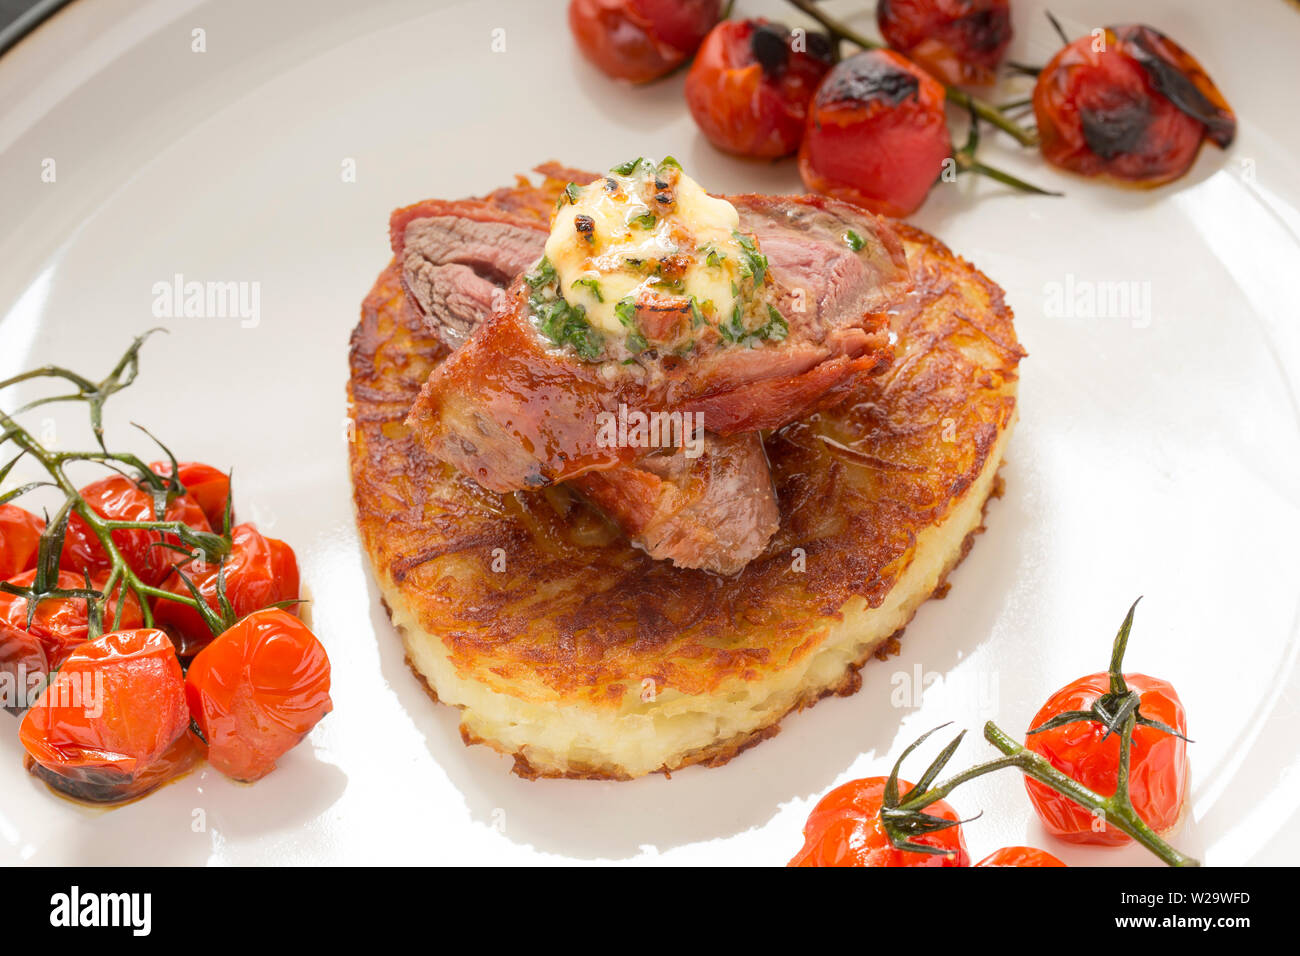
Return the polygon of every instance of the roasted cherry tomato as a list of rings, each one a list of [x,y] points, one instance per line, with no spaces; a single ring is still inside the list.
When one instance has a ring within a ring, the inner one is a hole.
[[[878,26],[887,42],[942,80],[955,85],[976,84],[985,85],[995,82],[997,69],[1013,36],[1010,15],[1009,0],[879,0],[877,7]]]
[[[820,33],[793,33],[785,26],[759,19],[721,22],[708,34],[685,80],[685,100],[699,128],[715,146],[729,152],[757,158],[774,158],[795,153],[803,136],[810,101],[820,82],[831,66],[829,41]]]
[[[861,205],[877,213],[904,217],[920,206],[952,152],[944,111],[945,90],[938,81],[892,50],[862,52],[838,63],[826,77],[814,98],[799,156],[800,173],[807,188]]]
[[[158,629],[137,629],[111,633],[77,647],[25,716],[20,727],[20,739],[30,758],[29,769],[57,789],[79,799],[96,802],[114,802],[138,796],[189,766],[196,752],[186,739],[190,720],[186,704],[184,678],[169,637]]]
[[[224,565],[225,592],[236,616],[241,618],[255,611],[278,603],[297,599],[299,595],[299,573],[295,553],[286,542],[262,536],[251,523],[235,526],[232,533],[233,548]],[[155,622],[172,630],[182,659],[191,656],[212,640],[213,635],[197,611],[181,603],[163,599],[156,602],[154,608]],[[200,590],[209,606],[220,615],[218,592],[218,565],[196,560],[177,567],[162,587],[175,594],[193,597],[179,575],[184,574]]]
[[[156,519],[153,497],[148,491],[123,475],[114,475],[81,488],[80,493],[92,510],[101,517],[129,521],[152,521]],[[173,564],[184,558],[178,552],[161,544],[165,538],[160,532],[143,530],[119,530],[112,533],[112,539],[130,567],[146,584],[157,586],[167,577]],[[74,512],[68,523],[60,566],[78,573],[89,570],[92,574],[109,568],[108,559],[90,527]],[[181,522],[195,530],[210,531],[211,527],[200,506],[186,494],[175,498],[165,506],[164,520]],[[175,535],[166,535],[166,540],[176,543]]]
[[[329,659],[322,645],[301,620],[279,609],[267,609],[251,614],[215,639],[193,659],[186,676],[186,692],[191,712],[208,744],[208,759],[217,770],[239,781],[254,781],[274,769],[277,759],[297,744],[331,709]]]
[[[39,643],[49,668],[58,668],[76,648],[87,640],[89,621],[87,602],[79,598],[48,598],[38,602],[29,628],[27,624],[28,601],[26,597],[0,592],[0,634],[11,633],[17,641],[17,634],[24,634]],[[143,624],[141,608],[136,596],[128,591],[118,627],[122,630],[138,628]],[[64,590],[85,589],[87,585],[85,579],[71,572],[61,571],[58,576],[57,587]],[[114,600],[106,605],[104,628],[112,629],[122,591],[119,585]],[[32,570],[12,578],[9,583],[22,587],[31,587],[38,573]],[[91,577],[90,587],[102,591],[108,575],[102,572]]]
[[[43,519],[21,508],[11,504],[0,505],[0,580],[9,578],[17,574],[35,567],[39,545],[39,538],[45,527]]]
[[[178,479],[185,488],[187,495],[195,501],[202,510],[212,529],[222,530],[230,487],[229,475],[212,466],[194,462],[177,462]],[[153,462],[150,467],[153,472],[163,477],[170,477],[172,470],[170,461]]]
[[[790,862],[789,866],[947,867],[969,866],[970,860],[959,825],[914,838],[913,842],[927,844],[946,851],[940,855],[898,850],[892,846],[879,818],[888,777],[872,777],[850,782],[831,791],[814,808],[804,827],[805,845]],[[959,818],[945,801],[938,801],[925,809],[926,814],[955,821]],[[899,789],[905,793],[912,785],[900,780]]]
[[[1188,777],[1186,741],[1157,728],[1139,725],[1134,729],[1130,762],[1130,794],[1134,810],[1158,834],[1171,830],[1180,819]],[[1055,767],[1103,797],[1114,794],[1118,781],[1119,734],[1108,734],[1105,726],[1095,721],[1078,721],[1026,737],[1026,748],[1043,756]],[[1025,781],[1032,804],[1049,833],[1073,843],[1117,845],[1129,842],[1131,838],[1055,791],[1027,777]],[[1140,693],[1139,712],[1147,719],[1158,721],[1186,736],[1186,712],[1173,687],[1166,681],[1140,674],[1123,675],[1131,690]],[[1086,710],[1110,688],[1108,675],[1100,672],[1075,681],[1053,694],[1034,718],[1031,727],[1037,727],[1061,713]]]
[[[608,76],[637,83],[653,80],[671,72],[693,53],[720,16],[722,0],[571,0],[569,7],[570,28],[582,53]]]
[[[1000,848],[974,865],[978,867],[1064,867],[1067,865],[1048,852],[1034,848],[1017,846]]]
[[[1147,25],[1126,25],[1107,28],[1101,35],[1084,36],[1063,48],[1040,73],[1032,98],[1044,158],[1056,166],[1087,176],[1099,176],[1143,186],[1156,186],[1182,176],[1189,169],[1206,137],[1225,149],[1234,139],[1237,120],[1224,98],[1197,61],[1169,38]]]

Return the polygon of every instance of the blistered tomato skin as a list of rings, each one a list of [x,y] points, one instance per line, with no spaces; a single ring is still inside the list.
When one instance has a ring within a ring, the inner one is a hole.
[[[570,28],[582,54],[603,72],[614,78],[641,84],[660,78],[679,66],[694,52],[721,14],[722,0],[571,0],[568,12]]]
[[[50,669],[60,667],[73,651],[87,640],[89,627],[87,601],[76,598],[49,598],[38,602],[28,627],[28,598],[0,591],[0,635],[5,635],[7,643],[20,643],[23,635],[39,644]],[[141,627],[143,623],[141,607],[135,595],[128,590],[125,604],[122,608],[119,629],[127,630]],[[56,587],[65,590],[86,589],[85,579],[70,572],[60,571]],[[103,627],[111,629],[123,591],[119,586],[114,599],[105,606]],[[37,572],[29,571],[10,579],[10,583],[20,587],[31,587]],[[102,590],[108,576],[101,572],[91,578],[90,587]],[[0,664],[5,655],[0,652]]]
[[[212,529],[220,531],[223,525],[230,488],[229,475],[210,465],[196,462],[177,462],[178,479],[185,489],[187,495],[200,507]],[[172,476],[172,467],[170,461],[151,462],[150,469],[164,478]]]
[[[999,848],[988,856],[976,863],[974,867],[999,868],[1065,867],[1067,865],[1050,853],[1039,849],[1020,846]]]
[[[722,22],[709,33],[693,63],[685,83],[685,98],[696,124],[714,146],[731,153],[756,158],[775,158],[795,153],[803,136],[810,101],[830,66],[830,45],[820,33],[802,33],[797,36],[782,25],[758,19]]]
[[[329,659],[322,645],[302,621],[277,608],[253,613],[215,639],[195,657],[186,675],[185,688],[191,712],[207,742],[207,759],[218,771],[239,781],[255,781],[273,770],[278,759],[295,745],[331,710]]]
[[[0,581],[35,567],[39,546],[39,538],[45,527],[43,519],[15,505],[4,504],[0,506]]]
[[[294,552],[288,543],[261,535],[252,524],[237,525],[232,531],[232,552],[225,559],[223,572],[227,597],[237,618],[277,603],[299,598],[299,570]],[[191,657],[212,640],[213,634],[197,611],[182,603],[160,599],[153,604],[156,624],[169,628],[177,642],[178,654],[183,658]],[[165,590],[184,597],[193,597],[180,575],[184,574],[199,590],[210,607],[220,615],[218,592],[218,565],[196,560],[177,566],[176,571],[162,584]]]
[[[1158,729],[1139,725],[1133,733],[1130,769],[1130,796],[1137,815],[1158,833],[1166,833],[1178,823],[1185,798],[1188,776],[1186,741]],[[1114,794],[1118,781],[1119,735],[1106,736],[1106,728],[1096,721],[1079,721],[1026,737],[1026,748],[1045,757],[1054,767],[1105,798]],[[1029,778],[1024,778],[1030,800],[1048,832],[1068,842],[1104,845],[1125,845],[1131,838],[1065,797]],[[1140,674],[1125,675],[1128,686],[1141,695],[1139,713],[1186,735],[1186,712],[1173,686],[1164,680]],[[1052,695],[1032,721],[1031,728],[1068,711],[1087,711],[1097,699],[1109,690],[1109,678],[1104,672],[1079,679]]]
[[[1235,137],[1235,116],[1214,84],[1197,61],[1161,33],[1143,25],[1109,27],[1101,37],[1085,36],[1063,48],[1043,69],[1035,85],[1033,104],[1044,157],[1055,166],[1086,176],[1099,177],[1143,187],[1159,186],[1187,173],[1206,138],[1226,148]]]
[[[20,727],[20,739],[30,759],[32,771],[56,789],[78,799],[96,802],[115,802],[139,796],[191,765],[195,752],[187,740],[189,720],[182,671],[167,634],[157,629],[137,629],[111,633],[80,645],[68,658],[55,678],[27,712]]]
[[[940,855],[897,850],[891,844],[879,819],[887,777],[873,777],[853,781],[831,791],[814,808],[804,827],[805,845],[787,865],[794,867],[944,867],[969,866],[970,860],[959,825],[917,837],[914,842],[927,844],[946,851]],[[953,808],[942,800],[925,809],[928,814],[955,822],[958,818]],[[906,793],[912,784],[899,780],[900,793]]]
[[[115,475],[85,486],[80,493],[92,511],[103,518],[128,521],[153,521],[157,519],[152,494],[123,475]],[[156,531],[131,529],[113,531],[110,536],[129,567],[146,584],[157,587],[167,576],[179,553],[160,544],[164,540],[176,543],[175,535],[165,536]],[[86,572],[93,574],[111,569],[109,560],[93,531],[75,511],[69,519],[60,561],[61,567],[79,574]],[[201,507],[186,494],[175,498],[166,505],[163,520],[180,522],[195,530],[209,532],[211,527]]]
[[[882,34],[890,46],[898,50],[945,82],[955,85],[986,85],[995,82],[998,67],[1013,37],[1009,0],[878,0],[877,21]]]
[[[798,163],[804,183],[811,190],[861,205],[874,212],[897,217],[905,216],[919,208],[952,152],[944,111],[945,92],[942,84],[894,51],[882,50],[861,52],[837,64],[826,77],[813,100]]]

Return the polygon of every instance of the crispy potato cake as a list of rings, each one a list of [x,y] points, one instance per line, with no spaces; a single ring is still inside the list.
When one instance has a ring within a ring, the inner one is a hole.
[[[841,403],[770,434],[765,441],[781,504],[781,526],[762,555],[730,579],[675,567],[632,547],[601,515],[563,486],[505,494],[490,493],[456,470],[429,458],[401,424],[431,369],[448,354],[407,301],[396,265],[390,264],[365,300],[351,343],[349,396],[355,428],[351,464],[359,533],[411,666],[438,700],[461,709],[461,737],[513,756],[516,774],[625,779],[693,764],[717,765],[777,731],[781,718],[830,694],[851,694],[861,685],[857,670],[875,653],[881,653],[971,547],[1016,415],[1017,364],[1023,356],[1001,289],[931,236],[900,223],[917,289],[891,319],[897,348],[893,365],[880,376],[862,378]]]

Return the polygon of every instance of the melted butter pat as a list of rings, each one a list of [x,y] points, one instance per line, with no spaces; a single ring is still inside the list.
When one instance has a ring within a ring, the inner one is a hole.
[[[695,181],[674,170],[673,202],[666,206],[655,202],[654,171],[647,166],[628,176],[610,174],[580,189],[577,201],[563,205],[554,216],[545,252],[560,281],[560,292],[569,303],[583,306],[589,323],[606,334],[625,335],[627,331],[614,310],[619,302],[647,291],[667,295],[691,296],[718,316],[729,316],[736,303],[743,249],[734,237],[740,221],[735,207],[725,200],[709,196]],[[687,261],[678,286],[666,286],[653,272],[654,264],[673,256],[683,256]],[[584,232],[578,228],[579,221],[591,226]],[[613,180],[618,188],[610,191],[607,180]],[[654,215],[653,226],[641,218]],[[717,254],[710,265],[708,250]]]

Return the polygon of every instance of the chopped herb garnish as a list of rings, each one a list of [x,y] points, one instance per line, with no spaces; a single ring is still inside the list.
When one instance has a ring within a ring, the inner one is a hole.
[[[737,231],[733,231],[733,235],[742,250],[741,275],[747,277],[753,276],[755,285],[762,285],[766,276],[768,265],[767,258],[758,251],[753,239]]]
[[[635,314],[636,307],[635,300],[631,297],[626,297],[618,302],[615,306],[614,311],[616,316],[622,325],[630,329],[636,329]]]
[[[589,289],[598,302],[604,302],[598,280],[591,278],[580,278],[571,283],[571,287],[585,287]]]
[[[705,318],[698,302],[695,296],[691,296],[690,300],[692,320],[692,328],[700,328],[705,322]]]
[[[564,194],[572,204],[576,204],[580,196],[580,188],[574,182],[569,182],[564,189]]]
[[[707,244],[700,248],[699,252],[704,255],[706,265],[712,268],[719,268],[725,258],[725,254],[720,254],[712,244]]]
[[[865,240],[854,230],[848,229],[844,235],[844,240],[850,249],[855,252],[860,251],[865,244]]]
[[[544,256],[533,270],[525,276],[525,280],[529,286],[535,289],[552,282],[556,280],[556,271],[548,258]]]
[[[611,169],[613,173],[623,176],[630,176],[634,174],[638,168],[644,161],[643,157],[637,157],[636,159],[625,162],[616,166]]]
[[[673,156],[666,156],[658,165],[657,169],[661,170],[665,168],[673,168],[679,170],[682,168],[679,162]]]
[[[614,312],[620,323],[630,331],[625,340],[626,347],[634,354],[638,354],[648,348],[648,342],[639,329],[636,319],[636,303],[634,298],[626,297],[615,305]]]
[[[585,309],[580,305],[571,305],[562,298],[546,299],[535,295],[530,301],[540,332],[556,345],[573,347],[580,357],[589,362],[598,359],[604,351],[604,337],[587,321]]]
[[[632,219],[631,223],[639,226],[644,229],[649,230],[654,228],[658,219],[653,212],[648,212]]]
[[[788,323],[777,309],[768,304],[769,321],[755,333],[759,337],[775,341],[783,341],[788,335]]]

